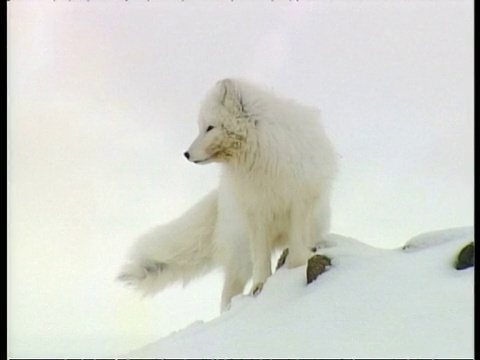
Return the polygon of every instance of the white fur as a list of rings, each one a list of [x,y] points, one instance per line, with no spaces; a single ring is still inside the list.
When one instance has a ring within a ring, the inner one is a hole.
[[[286,265],[290,268],[305,264],[311,254],[311,247],[320,242],[329,229],[330,217],[330,194],[335,173],[337,156],[321,125],[317,110],[277,96],[261,88],[241,80],[225,79],[217,83],[207,95],[200,110],[199,121],[199,134],[188,150],[189,161],[197,163],[219,162],[223,168],[219,189],[211,193],[180,218],[165,226],[157,228],[136,243],[130,255],[130,261],[123,269],[120,278],[134,284],[145,292],[155,292],[178,280],[187,281],[219,265],[225,272],[225,281],[222,296],[222,310],[228,306],[232,297],[243,292],[246,282],[253,277],[252,293],[258,293],[271,273],[271,255],[274,248],[289,247]]]

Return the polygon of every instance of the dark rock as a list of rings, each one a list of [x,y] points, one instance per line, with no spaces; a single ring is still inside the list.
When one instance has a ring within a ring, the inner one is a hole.
[[[327,266],[331,266],[331,259],[324,255],[318,254],[313,256],[308,260],[306,272],[307,281],[307,285],[316,280],[316,278],[326,270]]]
[[[457,258],[457,262],[455,266],[456,270],[461,270],[474,266],[475,252],[474,247],[474,243],[472,242],[463,247],[462,249],[458,255]]]

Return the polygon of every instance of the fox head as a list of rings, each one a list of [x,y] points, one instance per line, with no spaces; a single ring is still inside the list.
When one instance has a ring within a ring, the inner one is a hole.
[[[199,134],[184,155],[190,161],[199,164],[206,164],[212,162],[229,162],[236,158],[239,158],[246,149],[247,135],[254,126],[253,120],[249,118],[245,110],[241,90],[237,81],[230,79],[224,79],[217,83],[207,96],[201,108],[198,121],[199,125]]]

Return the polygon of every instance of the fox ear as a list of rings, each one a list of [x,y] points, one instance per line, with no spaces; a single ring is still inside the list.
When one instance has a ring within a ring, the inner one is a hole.
[[[235,85],[234,80],[226,78],[220,81],[219,83],[222,89],[221,94],[220,101],[223,106],[232,111],[236,113],[240,112],[244,112],[244,108],[241,95],[238,88]]]

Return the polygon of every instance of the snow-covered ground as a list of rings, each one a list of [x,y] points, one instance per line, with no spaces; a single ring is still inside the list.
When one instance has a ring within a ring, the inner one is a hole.
[[[243,295],[234,299],[231,309],[208,323],[197,322],[185,329],[128,354],[129,357],[172,357],[221,358],[225,357],[248,358],[305,358],[374,357],[397,358],[474,358],[474,271],[472,267],[458,272],[454,267],[456,256],[463,246],[474,240],[474,230],[471,226],[427,233],[410,239],[405,247],[389,250],[375,248],[354,239],[336,235],[330,235],[328,247],[319,251],[332,258],[332,266],[309,286],[305,286],[305,267],[292,270],[281,269],[271,277],[258,297]]]

